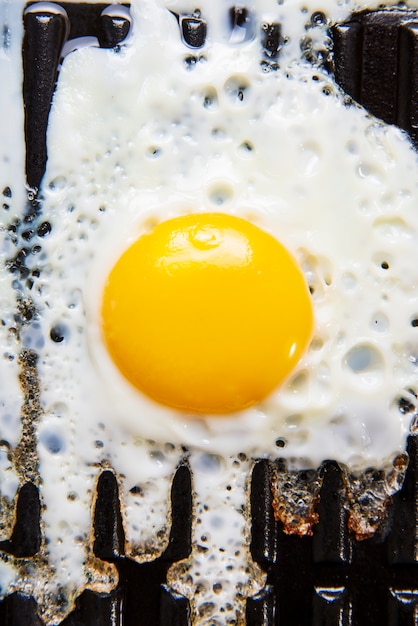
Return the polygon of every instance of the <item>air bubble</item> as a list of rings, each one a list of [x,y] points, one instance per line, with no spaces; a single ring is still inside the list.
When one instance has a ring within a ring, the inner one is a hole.
[[[395,401],[399,411],[402,415],[405,415],[416,412],[416,406],[414,402],[410,399],[404,396],[400,396]]]
[[[383,181],[383,177],[381,172],[372,164],[368,163],[360,162],[357,169],[357,175],[361,178],[374,185],[381,185]]]
[[[281,448],[285,448],[286,446],[286,440],[282,438],[277,438],[275,442],[276,447]]]
[[[225,93],[229,98],[232,103],[236,105],[240,105],[244,103],[248,100],[250,92],[250,85],[248,81],[245,77],[237,76],[231,76],[226,82],[224,88]]]
[[[391,258],[386,254],[379,252],[381,253],[378,253],[373,256],[373,260],[377,267],[382,270],[387,271],[390,269],[392,262]]]
[[[390,324],[388,317],[382,312],[376,312],[372,317],[370,323],[370,327],[375,331],[379,333],[384,333],[388,331]]]
[[[30,241],[33,237],[35,233],[36,232],[32,229],[27,229],[29,230],[26,230],[21,233],[21,237],[26,241]]]
[[[220,141],[225,139],[226,137],[226,133],[223,129],[219,128],[214,128],[211,133],[212,135],[215,139]]]
[[[195,466],[197,470],[206,473],[217,473],[221,470],[222,460],[218,455],[202,453],[198,457],[195,461]]]
[[[69,297],[67,303],[67,307],[70,309],[75,309],[81,302],[81,291],[78,289],[73,289],[69,295]]]
[[[345,359],[347,365],[352,371],[357,373],[368,369],[372,361],[373,350],[370,346],[364,345],[360,345],[350,350]]]
[[[238,45],[251,40],[254,36],[254,21],[251,14],[248,9],[242,6],[236,6],[229,9],[230,26],[229,43],[233,45]]]
[[[343,425],[347,423],[348,422],[347,417],[344,413],[339,413],[334,416],[329,420],[329,424],[334,425]]]
[[[65,325],[58,323],[53,326],[50,331],[50,337],[53,342],[58,343],[62,343],[66,338],[67,340],[69,335],[69,331],[68,329]]]
[[[219,515],[215,514],[213,514],[210,519],[209,523],[213,530],[214,529],[218,529],[222,528],[225,524],[225,522],[224,518]]]
[[[396,206],[397,202],[393,194],[388,192],[388,193],[384,194],[381,199],[380,202],[381,206],[389,210],[393,209],[394,206]]]
[[[318,26],[326,24],[326,16],[323,12],[319,11],[317,11],[311,14],[311,24],[314,26]]]
[[[229,185],[225,184],[220,184],[213,187],[209,190],[209,198],[212,203],[218,206],[222,206],[231,200],[233,196],[233,191]]]
[[[201,55],[198,57],[191,55],[184,58],[184,64],[187,70],[191,70],[195,67],[198,62],[205,62],[207,59],[205,55]]]
[[[287,391],[293,395],[302,393],[305,391],[308,381],[308,373],[304,371],[298,373],[292,378],[290,380],[287,385]]]
[[[355,346],[348,351],[343,360],[345,367],[358,377],[358,379],[368,385],[376,385],[382,381],[384,366],[383,358],[380,352],[372,345],[366,343]]]
[[[303,445],[307,443],[309,439],[309,431],[305,430],[298,430],[292,434],[291,442],[293,446],[299,446]],[[301,458],[297,460],[297,464],[302,464],[303,460],[303,457],[299,457]],[[290,462],[293,459],[289,459]]]
[[[149,452],[149,457],[153,460],[159,465],[164,465],[166,458],[162,451],[156,450],[154,450]]]
[[[203,106],[207,109],[214,109],[218,104],[218,96],[215,88],[211,87],[209,87],[204,94],[203,99]]]
[[[155,159],[161,156],[162,151],[161,150],[161,149],[155,146],[149,146],[147,149],[146,153],[147,157],[151,159]]]
[[[249,141],[244,141],[240,144],[238,149],[241,155],[247,157],[252,156],[255,150],[253,144]]]
[[[199,605],[199,616],[204,618],[209,617],[213,614],[216,609],[216,605],[212,602],[205,602]],[[202,594],[205,590],[205,588],[202,584],[200,591]],[[213,624],[213,626],[217,626],[217,624],[211,621],[210,624]],[[198,593],[198,587],[195,592]]]
[[[39,440],[42,446],[51,454],[58,454],[65,449],[64,439],[57,432],[49,431],[43,431],[40,436]]]
[[[67,181],[65,177],[59,176],[54,179],[50,182],[48,186],[51,191],[60,191],[64,189],[67,185]]]
[[[320,337],[314,337],[311,342],[310,347],[310,349],[314,351],[318,351],[322,349],[324,345],[324,340]]]
[[[38,350],[42,349],[44,346],[44,338],[40,329],[38,325],[33,324],[26,327],[22,332],[22,343],[25,348],[32,348]]]
[[[308,142],[300,145],[301,161],[300,165],[302,173],[309,177],[314,175],[318,165],[321,160],[321,151],[320,147],[316,144],[312,142]]]
[[[346,147],[347,150],[349,154],[356,155],[358,154],[359,150],[358,144],[355,141],[351,140],[347,142]]]
[[[50,411],[53,415],[59,418],[63,418],[68,416],[69,412],[69,410],[68,405],[62,402],[57,402],[51,406]]]
[[[355,275],[348,272],[342,275],[342,283],[343,287],[345,290],[350,291],[354,289],[357,285],[357,279]]]
[[[403,239],[407,239],[411,238],[413,234],[411,229],[407,223],[400,217],[394,217],[390,218],[379,218],[374,222],[373,227],[379,235],[391,243],[396,243]]]
[[[329,384],[330,378],[330,370],[328,364],[324,361],[322,361],[318,367],[317,370],[318,381],[323,385],[327,386]]]

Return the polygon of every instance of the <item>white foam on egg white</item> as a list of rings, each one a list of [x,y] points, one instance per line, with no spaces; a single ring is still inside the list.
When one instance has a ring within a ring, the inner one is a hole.
[[[42,243],[41,274],[32,291],[39,318],[22,332],[22,346],[38,351],[43,415],[37,432],[47,570],[35,567],[22,584],[36,596],[48,624],[63,616],[54,604],[54,593],[61,588],[71,601],[87,583],[91,569],[91,514],[97,477],[104,467],[114,469],[119,480],[128,554],[140,561],[162,552],[168,539],[170,482],[186,446],[193,477],[194,507],[193,554],[184,568],[172,567],[169,584],[191,600],[194,623],[224,623],[227,618],[243,619],[246,597],[257,592],[264,582],[248,553],[249,540],[247,482],[254,458],[286,457],[297,467],[315,467],[330,457],[354,469],[383,465],[404,448],[411,416],[400,412],[396,401],[402,394],[414,402],[412,390],[417,390],[417,328],[410,324],[418,312],[417,271],[413,262],[417,241],[418,160],[407,139],[398,129],[379,123],[357,106],[348,107],[329,75],[301,59],[300,42],[312,12],[321,10],[334,22],[361,8],[376,8],[377,3],[256,2],[252,8],[255,37],[236,45],[229,38],[225,13],[220,1],[203,8],[209,36],[194,65],[184,62],[194,52],[183,45],[175,17],[168,10],[193,13],[195,3],[132,1],[133,30],[128,45],[117,52],[87,47],[67,55],[61,70],[48,128],[48,164],[42,187],[43,217],[52,224],[52,232]],[[207,416],[195,421],[159,406],[132,389],[115,368],[103,346],[99,319],[101,292],[108,273],[122,251],[155,223],[187,212],[220,211],[244,217],[276,236],[297,258],[313,291],[315,333],[311,346],[286,384],[259,406],[226,418]],[[281,52],[279,71],[262,72],[259,25],[279,21],[287,41]],[[10,175],[22,189],[23,156],[19,152]],[[324,27],[310,28],[310,35],[320,46],[326,36]],[[20,97],[14,82],[5,105],[8,111]],[[107,590],[115,583],[113,570],[99,581]],[[17,108],[16,135],[22,139],[22,108]],[[56,344],[50,337],[51,328],[58,328],[64,340]],[[19,46],[15,44],[13,69],[17,67]],[[278,437],[287,443],[277,451]],[[210,613],[199,617],[203,604]],[[13,27],[19,42],[21,27]]]

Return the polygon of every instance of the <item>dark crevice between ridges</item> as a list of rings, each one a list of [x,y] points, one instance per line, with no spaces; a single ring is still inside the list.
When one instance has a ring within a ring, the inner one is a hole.
[[[171,491],[171,501],[172,505],[171,520],[171,527],[168,545],[163,555],[164,558],[174,562],[187,558],[190,554],[192,550],[192,493],[191,476],[190,471],[187,465],[180,465],[173,479]]]
[[[386,624],[388,603],[391,583],[397,581],[406,590],[411,583],[403,578],[404,572],[396,572],[388,568],[386,554],[386,545],[378,532],[374,537],[360,542],[353,542],[353,558],[351,566],[346,572],[345,578],[346,594],[351,608],[353,625],[364,626],[371,624]]]
[[[270,571],[277,558],[277,524],[274,518],[273,501],[273,495],[271,484],[273,475],[270,463],[264,460],[257,462],[254,466],[251,476],[250,503],[251,521],[251,533],[250,550],[251,556],[256,563],[266,571]],[[272,626],[276,615],[276,597],[274,587],[267,584],[259,593],[247,599],[246,608],[246,618],[247,626]]]
[[[27,184],[33,189],[38,190],[44,173],[47,159],[46,144],[46,133],[50,109],[57,76],[57,70],[61,49],[67,35],[67,21],[65,15],[43,11],[35,13],[27,12],[24,16],[25,34],[23,44],[23,67],[24,71],[23,94],[25,113],[26,167]]]
[[[61,626],[119,626],[123,623],[123,595],[119,588],[108,594],[94,592],[86,589],[76,600],[76,607],[72,613],[61,622]]]
[[[159,626],[190,626],[190,608],[188,600],[183,596],[172,591],[168,586],[162,584],[161,589],[159,615]]]
[[[37,614],[36,603],[32,597],[28,597],[20,593],[13,593],[5,598],[0,604],[0,622],[1,626],[42,626],[42,623]]]
[[[353,14],[347,22],[334,25],[330,31],[333,42],[335,81],[354,99],[374,115],[387,123],[396,125],[408,132],[414,145],[418,148],[418,11],[397,9],[383,9],[375,11]]]
[[[417,569],[418,551],[418,435],[408,437],[407,452],[409,456],[409,463],[402,489],[393,496],[393,510],[391,532],[389,536],[388,545],[388,559],[390,564],[409,564],[414,565]],[[417,573],[417,583],[416,587],[418,588],[418,570]]]
[[[278,534],[277,559],[275,565],[269,572],[267,578],[267,583],[273,586],[275,590],[278,621],[282,624],[298,624],[298,626],[311,626],[312,599],[314,584],[313,577],[314,573],[312,553],[312,537],[300,537],[296,535],[289,535],[284,532],[281,523],[278,523]]]
[[[101,16],[100,24],[98,32],[98,38],[101,48],[114,48],[121,44],[127,37],[131,26],[131,22],[123,16],[109,15],[106,14]]]
[[[363,44],[361,86],[361,103],[376,116],[383,119],[388,123],[392,124],[396,123],[397,75],[397,53],[398,25],[380,13],[376,12],[366,15],[362,23],[363,31]]]
[[[406,593],[398,592],[394,589],[390,591],[388,598],[387,611],[387,623],[391,626],[417,626],[418,604],[418,594],[415,587],[415,593]]]
[[[119,586],[109,594],[85,591],[77,598],[75,610],[62,622],[62,626],[114,626],[122,624],[128,626],[190,626],[190,609],[188,601],[185,597],[170,590],[166,583],[167,572],[172,563],[188,557],[191,551],[192,511],[192,497],[191,476],[188,466],[181,464],[174,475],[171,489],[172,511],[172,521],[167,548],[162,555],[153,561],[138,563],[124,556],[124,535],[117,480],[112,471],[106,470],[100,475],[97,485],[93,527],[94,533],[94,555],[102,559],[116,563],[119,573]],[[32,626],[26,623],[21,626]]]
[[[258,461],[252,470],[250,500],[251,516],[251,536],[250,551],[253,559],[266,571],[275,561],[277,554],[277,525],[274,518],[273,503],[273,496],[271,486],[272,475],[270,465],[268,461]]]
[[[265,571],[269,571],[275,563],[277,556],[277,524],[274,517],[273,502],[273,494],[271,486],[272,472],[270,463],[266,460],[256,462],[254,466],[251,477],[250,502],[251,524],[251,533],[250,552],[253,560],[261,566]],[[273,626],[276,608],[276,599],[274,588],[270,585],[266,585],[259,593],[247,599],[246,606],[246,618],[247,626]]]
[[[246,608],[246,626],[272,626],[275,624],[276,606],[276,600],[273,586],[267,585],[257,594],[247,599]]]
[[[398,81],[398,123],[400,127],[408,131],[414,144],[418,147],[418,10],[416,21],[401,25],[399,30]]]
[[[19,558],[24,558],[33,556],[39,551],[41,543],[40,514],[41,508],[38,490],[36,486],[30,482],[26,482],[20,489],[18,495],[16,509],[16,519],[10,540],[0,542],[0,550],[13,555]]]
[[[344,590],[340,591],[336,590],[334,586],[329,589],[321,588],[317,589],[312,598],[312,617],[311,626],[356,626],[352,619],[351,604]],[[373,624],[373,626],[384,626],[383,622],[382,624]],[[372,626],[371,622],[368,626]]]
[[[316,508],[320,520],[313,528],[312,538],[285,534],[280,522],[274,521],[269,485],[272,478],[267,460],[256,463],[252,476],[250,498],[252,524],[251,555],[267,572],[267,583],[260,593],[247,600],[247,626],[271,626],[277,624],[308,626],[415,626],[418,610],[418,565],[417,561],[418,495],[418,436],[410,436],[407,449],[410,461],[402,489],[394,495],[387,520],[373,537],[357,542],[348,529],[346,518],[346,506],[343,472],[335,462],[326,461],[321,468],[322,482],[319,501]]]
[[[130,21],[123,16],[102,14],[109,4],[59,2],[55,5],[64,9],[63,13],[50,11],[46,8],[37,9],[37,3],[28,3],[28,9],[23,16],[25,32],[23,43],[23,66],[24,70],[23,91],[25,114],[26,166],[26,175],[28,186],[38,192],[46,166],[47,158],[46,137],[49,113],[56,85],[62,48],[66,40],[84,36],[96,36],[102,48],[112,48],[120,45],[129,33]],[[130,4],[122,4],[124,8],[129,8]]]
[[[320,521],[326,519],[326,523],[320,523],[314,526],[313,543],[313,557],[315,563],[348,563],[351,558],[351,543],[347,531],[347,518],[345,506],[345,492],[341,469],[336,462],[327,461],[321,469],[323,477],[320,499],[316,508]]]
[[[125,554],[124,547],[125,539],[121,515],[117,481],[115,475],[110,471],[104,471],[99,478],[97,486],[97,496],[94,514],[94,520],[93,524],[95,537],[93,549],[95,556],[102,559],[110,561]]]
[[[188,626],[190,610],[187,599],[169,589],[166,585],[167,571],[172,564],[188,557],[192,548],[191,536],[192,530],[192,491],[190,470],[187,465],[181,464],[173,477],[171,492],[171,526],[167,547],[161,556],[152,561],[141,563],[116,555],[117,551],[121,549],[121,523],[116,479],[111,471],[104,472],[99,479],[95,518],[95,539],[94,550],[96,555],[116,563],[119,573],[119,587],[123,596],[123,626],[137,626],[139,617],[141,626]],[[107,504],[110,510],[106,513],[103,509]],[[104,494],[108,488],[110,493]]]
[[[104,16],[102,14],[109,6],[130,8],[130,3],[128,2],[114,4],[110,1],[106,3],[84,2],[72,2],[60,1],[58,4],[64,8],[68,16],[70,23],[70,30],[69,39],[85,36],[97,36],[100,42],[101,32],[103,36],[103,20]],[[122,14],[114,17],[117,22],[112,26],[113,30],[112,37],[115,37],[117,32],[121,33],[123,31],[128,32],[128,29]],[[105,23],[110,24],[109,20],[105,20]],[[116,45],[122,42],[119,39]]]
[[[362,43],[363,35],[361,23],[356,22],[342,24],[337,24],[331,30],[334,50],[335,80],[354,100],[360,101],[361,97],[361,85]]]
[[[100,40],[100,33],[103,27],[102,22],[104,15],[101,14],[110,6],[117,8],[117,7],[130,8],[130,3],[128,2],[113,4],[110,0],[106,3],[86,2],[70,2],[57,0],[54,4],[62,8],[68,16],[69,24],[69,28],[68,39],[86,36],[96,36]],[[28,2],[27,7],[31,7],[36,9],[37,2]],[[125,19],[122,13],[114,18],[119,22]]]

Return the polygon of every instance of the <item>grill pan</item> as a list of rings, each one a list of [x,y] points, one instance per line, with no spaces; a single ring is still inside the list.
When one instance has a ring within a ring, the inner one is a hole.
[[[280,462],[258,461],[253,468],[250,490],[251,529],[251,555],[267,574],[266,586],[259,594],[246,600],[247,626],[413,626],[418,624],[418,437],[411,435],[408,440],[409,463],[402,489],[394,495],[386,518],[372,537],[359,542],[348,528],[343,472],[334,461],[325,462],[320,469],[323,480],[316,509],[320,517],[310,537],[287,534],[281,522],[275,520],[271,485],[273,474],[283,471]],[[191,475],[187,466],[181,465],[172,482],[172,524],[167,550],[154,561],[139,564],[124,556],[124,536],[117,481],[112,472],[104,471],[99,478],[95,508],[93,512],[94,552],[99,559],[115,563],[119,573],[119,586],[109,595],[86,590],[78,597],[75,608],[61,624],[65,626],[157,626],[186,626],[191,623],[187,598],[172,592],[166,584],[166,573],[171,564],[187,557],[191,551],[192,501]],[[333,48],[328,68],[348,96],[364,106],[374,115],[405,130],[418,149],[418,10],[383,9],[355,14],[345,23],[333,25],[330,30]],[[26,154],[26,177],[30,188],[38,190],[46,162],[46,130],[51,102],[57,79],[61,49],[65,39],[85,36],[96,37],[101,47],[120,47],[128,34],[129,22],[121,17],[101,16],[107,4],[62,2],[70,23],[61,14],[30,2],[31,11],[25,13],[23,51]],[[0,549],[17,557],[31,559],[38,552],[41,542],[41,507],[37,487],[29,480],[19,489],[15,524],[9,539],[0,543]],[[41,626],[34,599],[16,592],[0,602],[0,626]],[[195,16],[177,16],[184,42],[193,58],[193,50],[203,46],[206,33],[206,21]],[[280,63],[280,24],[266,25],[263,42],[266,59],[277,69]],[[231,25],[245,21],[245,7],[231,7]],[[17,255],[11,270],[25,275],[24,255]],[[28,215],[40,211],[35,195],[29,204]],[[310,478],[300,471],[298,479],[303,484]]]

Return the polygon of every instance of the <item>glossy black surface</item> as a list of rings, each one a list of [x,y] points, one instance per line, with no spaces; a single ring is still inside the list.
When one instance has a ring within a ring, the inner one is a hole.
[[[371,113],[388,123],[397,125],[408,132],[414,144],[418,147],[418,12],[409,10],[394,8],[356,14],[347,22],[332,26],[331,33],[334,43],[335,79],[351,97],[362,105]]]

